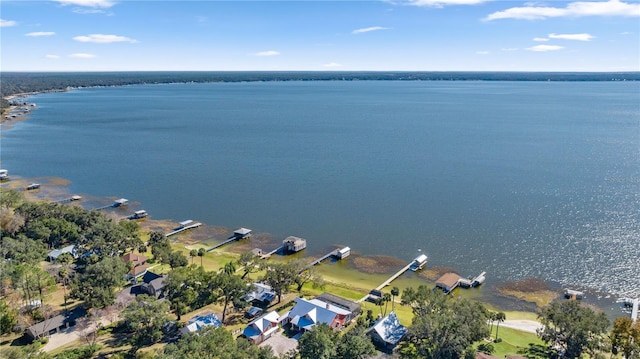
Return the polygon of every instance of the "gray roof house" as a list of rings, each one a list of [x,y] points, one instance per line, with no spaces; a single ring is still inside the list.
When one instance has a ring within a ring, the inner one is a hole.
[[[55,334],[69,327],[75,326],[77,320],[86,315],[86,310],[81,307],[77,307],[67,312],[38,323],[27,328],[25,332],[29,339],[33,340]]]
[[[392,351],[401,340],[403,339],[407,332],[407,328],[400,323],[395,313],[391,312],[386,316],[375,323],[372,327],[367,330],[366,334],[370,336],[375,345],[381,349],[388,352]]]
[[[143,283],[141,284],[143,291],[150,295],[158,297],[162,297],[164,286],[165,288],[165,282],[168,275],[161,275],[151,272],[147,271],[142,278]]]
[[[60,249],[56,249],[49,252],[47,259],[51,260],[52,261],[56,260],[59,256],[65,253],[67,253],[71,254],[74,258],[76,257],[75,252],[75,245],[70,245]]]

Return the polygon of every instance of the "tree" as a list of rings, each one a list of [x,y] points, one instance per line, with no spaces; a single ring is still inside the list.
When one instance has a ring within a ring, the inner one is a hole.
[[[503,312],[498,312],[495,314],[496,328],[496,334],[495,338],[496,342],[498,339],[498,335],[499,327],[500,323],[505,321],[506,319],[506,314]]]
[[[127,266],[120,258],[114,257],[106,257],[94,264],[87,266],[84,271],[75,276],[75,280],[71,284],[72,288],[71,292],[71,296],[84,301],[87,308],[103,308],[115,302],[115,289],[121,286],[124,280],[124,276],[128,270]]]
[[[640,321],[633,322],[633,320],[629,317],[617,317],[614,321],[610,334],[612,349],[613,354],[622,354],[626,359],[636,358],[640,358]]]
[[[195,249],[191,249],[189,253],[189,255],[191,259],[191,264],[193,264],[193,260],[196,255],[197,257],[198,251]]]
[[[401,344],[400,349],[401,356],[407,358],[418,357],[432,359],[461,358],[470,350],[473,343],[488,336],[489,332],[486,323],[488,317],[486,308],[482,304],[457,297],[450,297],[439,291],[435,291],[421,284],[417,289],[409,288],[404,291],[402,297],[402,303],[411,307],[414,315],[412,324],[409,328],[406,341]]]
[[[367,327],[358,325],[340,336],[336,348],[336,354],[335,358],[354,359],[361,359],[368,358],[376,352],[375,347],[369,336],[365,334]]]
[[[281,297],[284,292],[288,291],[290,286],[294,283],[295,279],[298,274],[295,266],[285,263],[272,262],[272,263],[265,264],[265,274],[262,281],[269,285],[276,294],[278,298],[278,303],[281,303]]]
[[[593,356],[598,351],[603,349],[603,343],[604,335],[609,325],[609,321],[604,313],[596,313],[591,308],[583,307],[576,301],[565,301],[563,302],[554,302],[542,310],[538,316],[543,328],[537,330],[538,336],[552,348],[561,348],[560,353],[564,358],[578,358],[585,352]]]
[[[183,267],[188,265],[188,260],[181,252],[175,251],[171,251],[168,256],[168,264],[170,265],[171,269],[174,269],[178,267]]]
[[[480,351],[487,354],[492,354],[495,350],[494,346],[492,344],[488,343],[482,343],[478,345],[478,351]]]
[[[300,338],[298,342],[299,353],[301,359],[331,359],[335,357],[337,353],[336,348],[336,344],[338,337],[338,333],[334,332],[326,323],[320,323],[322,324],[315,325],[312,330],[305,332]]]
[[[256,255],[251,251],[246,251],[241,254],[237,262],[239,266],[243,268],[243,274],[241,278],[245,278],[250,274],[259,271],[259,267],[260,257]]]
[[[167,314],[170,305],[164,301],[159,301],[154,296],[140,295],[123,311],[123,322],[129,333],[131,333],[130,341],[135,348],[158,342],[163,337],[162,326],[170,320]]]
[[[0,335],[9,334],[17,324],[18,313],[15,309],[10,307],[3,299],[0,299]]]
[[[156,359],[172,359],[176,358],[187,359],[217,358],[224,359],[276,359],[270,347],[261,348],[250,343],[246,340],[241,338],[234,340],[232,334],[222,327],[215,328],[211,327],[201,329],[197,334],[188,334],[181,337],[177,342],[169,344],[165,347],[163,353],[157,356]]]
[[[392,299],[392,311],[394,311],[395,299],[395,297],[399,296],[400,292],[399,288],[397,287],[393,287],[391,291]]]
[[[201,268],[203,265],[203,258],[206,252],[207,251],[203,248],[200,248],[197,253],[197,255],[201,258],[200,262],[201,260]]]
[[[324,287],[324,281],[322,277],[315,266],[309,268],[307,262],[303,259],[298,259],[290,262],[287,264],[293,266],[293,270],[298,274],[294,277],[294,281],[297,287],[296,289],[299,293],[305,284],[310,283],[312,284],[313,288],[320,288]]]
[[[245,281],[238,276],[226,272],[222,272],[215,277],[214,284],[219,293],[218,300],[223,303],[222,319],[220,320],[224,323],[225,321],[228,304],[233,302],[239,300],[247,294],[250,288]]]

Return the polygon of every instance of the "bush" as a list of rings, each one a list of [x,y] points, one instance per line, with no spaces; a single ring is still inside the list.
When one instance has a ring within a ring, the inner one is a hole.
[[[499,343],[502,342],[502,338],[496,338],[494,341],[495,343]]]

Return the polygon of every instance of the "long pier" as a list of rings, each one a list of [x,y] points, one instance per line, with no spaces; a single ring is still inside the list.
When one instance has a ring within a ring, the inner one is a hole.
[[[334,250],[317,259],[312,262],[299,271],[299,273],[300,273],[318,264],[328,258],[332,256],[337,256],[338,250]]]
[[[232,237],[207,249],[206,248],[206,252],[210,252],[229,243],[236,241],[237,240],[233,237]]]
[[[196,228],[201,226],[203,224],[198,222],[197,223],[187,226],[186,226],[176,229],[173,231],[164,235],[167,237],[169,237],[187,230]]]
[[[635,323],[638,319],[639,310],[640,302],[640,298],[635,298],[637,299],[634,299],[632,305],[631,318]]]
[[[78,195],[74,195],[71,197],[55,201],[55,203],[59,203],[61,204],[68,203],[81,200],[82,198],[82,197]]]
[[[274,254],[283,249],[283,246],[281,246],[267,253],[262,254],[260,257],[262,259],[267,259]]]

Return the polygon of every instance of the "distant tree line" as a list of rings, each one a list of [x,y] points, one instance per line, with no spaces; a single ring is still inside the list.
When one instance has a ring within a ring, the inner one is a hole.
[[[640,81],[640,72],[593,73],[573,72],[413,72],[409,71],[401,72],[370,71],[354,72],[316,72],[292,71],[256,72],[252,71],[240,72],[187,72],[101,72],[79,73],[55,72],[32,73],[26,72],[0,72],[1,84],[2,109],[10,104],[4,97],[16,94],[55,91],[63,91],[69,88],[81,87],[114,86],[145,84],[228,82],[274,81],[344,81],[367,80],[422,81],[581,81]]]

